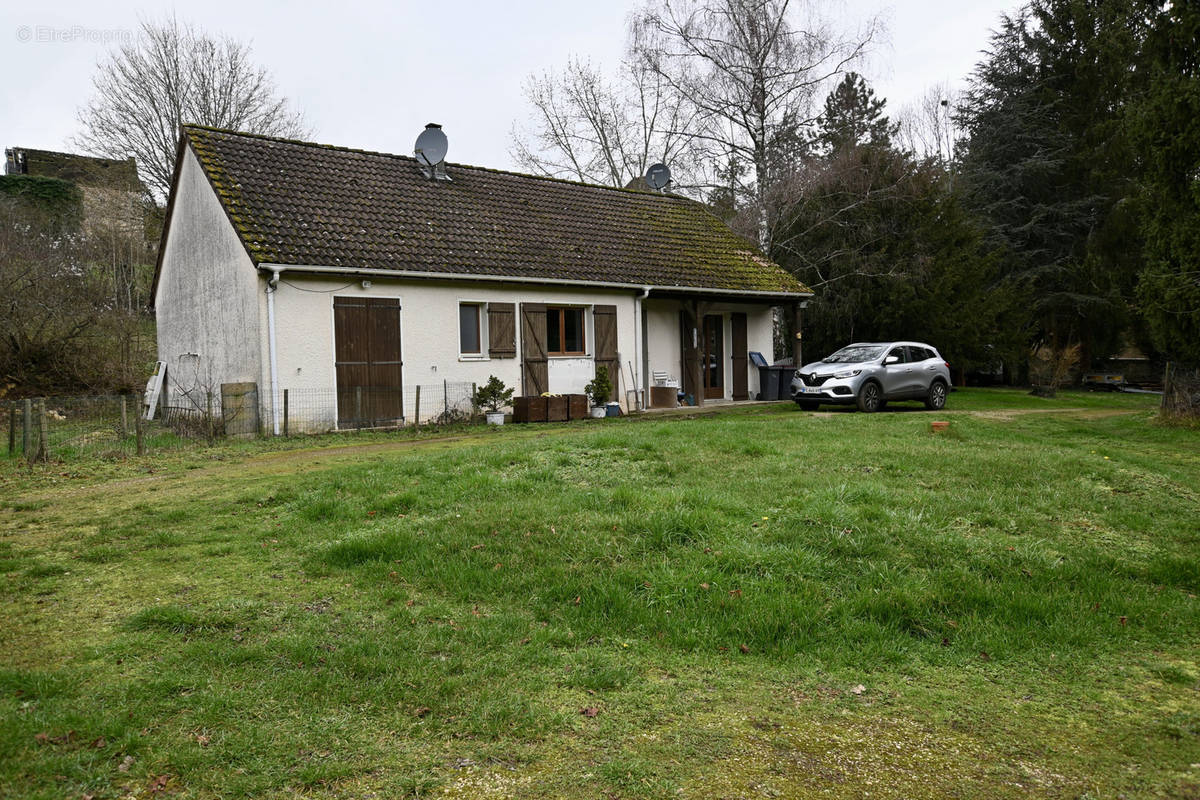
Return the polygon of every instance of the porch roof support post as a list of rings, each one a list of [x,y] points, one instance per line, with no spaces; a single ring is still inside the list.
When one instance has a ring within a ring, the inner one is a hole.
[[[792,329],[793,333],[792,342],[792,354],[794,366],[798,368],[803,365],[802,348],[802,311],[807,305],[807,301],[799,301],[793,304],[792,311]]]

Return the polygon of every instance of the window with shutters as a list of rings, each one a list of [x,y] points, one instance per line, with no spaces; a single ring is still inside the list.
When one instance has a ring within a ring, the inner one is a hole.
[[[547,356],[586,356],[585,325],[584,309],[571,307],[548,307],[546,312],[547,318]]]

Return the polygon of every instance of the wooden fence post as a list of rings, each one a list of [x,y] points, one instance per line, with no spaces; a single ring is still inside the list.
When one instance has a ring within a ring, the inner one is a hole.
[[[419,427],[420,421],[420,406],[421,386],[418,384],[415,388],[414,417],[414,425]]]
[[[286,439],[289,435],[289,390],[284,388],[283,393],[283,435]]]
[[[135,415],[136,454],[141,457],[145,452],[144,441],[144,429],[143,414],[139,413]]]
[[[43,462],[48,461],[50,456],[48,423],[45,398],[39,398],[38,406],[39,428],[39,441],[37,449],[37,460]]]
[[[15,401],[10,405],[9,414],[8,449],[8,455],[13,455],[16,443],[16,429],[17,407]]]
[[[123,438],[128,435],[128,423],[127,400],[127,395],[120,395],[120,412],[121,416],[120,429],[120,436]]]
[[[26,461],[30,459],[32,415],[32,401],[28,398],[23,401],[22,428],[22,454]]]

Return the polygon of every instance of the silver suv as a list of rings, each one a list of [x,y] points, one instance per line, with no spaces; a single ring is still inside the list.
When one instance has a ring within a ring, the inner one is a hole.
[[[791,396],[802,408],[812,410],[823,404],[856,404],[864,413],[881,410],[890,400],[923,400],[927,409],[938,410],[944,407],[951,384],[948,364],[932,346],[916,342],[894,342],[890,343],[858,343],[847,346],[820,361],[808,364],[795,371],[790,390]]]

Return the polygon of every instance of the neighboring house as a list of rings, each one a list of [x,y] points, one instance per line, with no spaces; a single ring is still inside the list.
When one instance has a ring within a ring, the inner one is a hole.
[[[694,201],[671,195],[625,190],[453,164],[429,173],[413,158],[184,125],[155,278],[159,357],[168,365],[168,383],[179,389],[252,382],[260,387],[265,427],[278,420],[282,390],[326,397],[328,425],[351,424],[350,404],[356,392],[453,381],[482,383],[494,374],[522,395],[581,392],[601,363],[609,367],[616,399],[626,406],[634,388],[645,398],[655,371],[675,376],[698,401],[753,399],[757,390],[757,370],[748,364],[748,351],[772,352],[772,306],[792,307],[812,293]],[[370,414],[373,419],[404,420],[404,392],[398,393]]]
[[[85,230],[117,229],[126,232],[138,232],[142,229],[144,216],[143,200],[145,189],[139,178],[135,158],[117,160],[22,147],[12,147],[5,150],[5,174],[55,178],[71,183],[79,188],[82,198],[81,216]]]

